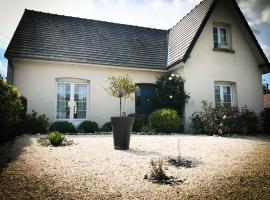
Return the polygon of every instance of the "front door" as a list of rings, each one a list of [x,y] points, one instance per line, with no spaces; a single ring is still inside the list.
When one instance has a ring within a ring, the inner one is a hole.
[[[56,106],[56,120],[66,120],[71,122],[77,125],[82,121],[86,120],[88,117],[88,84],[86,83],[82,83],[62,82],[58,82],[57,85]]]
[[[156,86],[155,84],[145,83],[143,84],[137,84],[138,88],[138,89],[135,94],[135,110],[136,114],[142,114],[147,115],[154,111],[156,108],[156,106],[154,102],[153,101],[153,97],[155,93]]]

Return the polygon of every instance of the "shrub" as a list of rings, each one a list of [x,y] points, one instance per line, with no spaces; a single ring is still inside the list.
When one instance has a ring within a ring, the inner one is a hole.
[[[240,121],[242,124],[242,133],[247,134],[257,133],[258,131],[258,126],[259,120],[257,114],[255,112],[251,111],[245,106],[241,108],[240,117]]]
[[[207,104],[207,102],[202,102],[202,111],[200,112],[193,113],[191,117],[192,125],[194,132],[211,135],[215,134],[220,135],[238,134],[249,133],[253,133],[257,131],[258,118],[255,112],[249,110],[246,106],[241,108],[228,106],[224,105],[217,105],[213,108],[212,104]]]
[[[158,182],[163,182],[164,180],[168,180],[168,177],[165,172],[166,170],[166,168],[163,160],[161,159],[157,159],[159,160],[151,160],[150,163],[150,179],[152,180],[156,180]]]
[[[184,107],[186,102],[189,97],[186,93],[184,87],[184,81],[179,74],[168,74],[163,76],[162,76],[158,79],[156,83],[157,87],[156,89],[156,93],[153,99],[153,102],[160,108],[168,108],[176,110],[179,116],[183,116]]]
[[[158,132],[162,132],[167,133],[175,132],[179,131],[180,125],[181,127],[182,122],[176,111],[171,109],[159,109],[150,114],[149,119],[149,123],[150,129],[154,129]]]
[[[49,131],[57,131],[61,133],[75,133],[75,128],[73,124],[69,122],[65,121],[56,121],[58,122],[54,122],[53,125],[52,123],[49,129]]]
[[[23,133],[27,133],[34,134],[39,133],[43,134],[47,132],[48,131],[49,123],[49,119],[44,115],[38,115],[38,113],[33,110],[31,114],[26,114],[26,116],[23,120],[22,123],[21,127],[22,126],[21,130]]]
[[[263,128],[265,132],[266,133],[270,133],[270,108],[266,108],[261,114],[261,118],[263,123]]]
[[[20,99],[20,95],[16,88],[10,85],[1,79],[0,80],[0,132],[1,133],[0,138],[0,142],[3,142],[9,139],[14,136],[16,131],[15,129],[20,121],[21,119],[21,113],[23,109],[23,107]]]
[[[112,132],[112,123],[110,122],[105,122],[107,123],[103,124],[102,128],[99,130],[102,132]]]
[[[147,128],[148,119],[147,121],[147,116],[138,114],[129,114],[128,116],[132,117],[136,117],[135,118],[133,125],[132,131],[135,132],[142,132],[145,128],[146,126]]]
[[[64,139],[64,136],[60,133],[56,131],[54,132],[49,133],[48,138],[49,142],[54,146],[58,146],[61,145]]]
[[[96,122],[90,121],[86,121],[82,122],[81,124],[79,124],[78,128],[78,132],[83,133],[94,133],[98,131],[98,124]]]

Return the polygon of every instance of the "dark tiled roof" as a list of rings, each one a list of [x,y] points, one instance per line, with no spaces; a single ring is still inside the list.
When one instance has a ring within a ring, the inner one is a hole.
[[[171,29],[169,31],[168,52],[168,66],[171,66],[180,61],[185,61],[186,58],[190,52],[189,53],[189,48],[192,47],[192,43],[196,37],[200,34],[200,27],[202,30],[204,26],[207,21],[209,16],[211,13],[211,9],[213,9],[215,0],[204,0],[198,5],[188,14]]]
[[[139,27],[79,18],[64,16],[33,11],[29,10],[25,10],[24,14],[17,28],[5,54],[7,58],[11,57],[28,58],[84,63],[101,64],[141,68],[156,69],[165,69],[167,57],[167,31],[163,30]]]
[[[5,57],[10,58],[15,57],[58,61],[109,65],[150,69],[156,69],[165,70],[181,62],[185,63],[210,16],[218,0],[204,0],[198,5],[171,29],[167,30],[154,29],[128,25],[64,16],[34,11],[26,10],[5,53]],[[233,4],[243,21],[250,35],[266,64],[269,66],[269,62],[245,19],[235,0],[232,0]]]

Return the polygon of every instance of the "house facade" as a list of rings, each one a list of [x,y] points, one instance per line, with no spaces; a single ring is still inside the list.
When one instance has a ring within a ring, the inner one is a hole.
[[[126,113],[148,114],[152,108],[149,99],[154,89],[154,85],[158,77],[167,73],[178,73],[185,79],[185,90],[191,96],[185,107],[185,128],[188,132],[190,122],[189,118],[192,113],[201,110],[201,102],[205,100],[214,104],[222,103],[240,107],[245,105],[249,108],[258,112],[263,110],[263,96],[261,74],[270,72],[270,66],[266,57],[246,21],[237,4],[234,0],[225,1],[219,0],[204,0],[170,30],[161,30],[76,18],[26,10],[9,45],[5,55],[9,61],[8,74],[8,81],[17,87],[22,94],[28,98],[28,112],[35,110],[49,117],[50,121],[65,120],[71,121],[76,125],[85,120],[92,120],[97,122],[101,125],[110,120],[110,116],[119,115],[119,103],[117,98],[110,97],[105,93],[104,88],[108,76],[115,75],[129,75],[141,89],[123,104]]]

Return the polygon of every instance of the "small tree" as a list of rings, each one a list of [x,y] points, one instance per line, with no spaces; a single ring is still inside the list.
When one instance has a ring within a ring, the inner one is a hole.
[[[122,98],[124,98],[125,99],[130,97],[132,93],[133,93],[137,90],[137,86],[133,83],[132,79],[130,79],[128,75],[124,76],[112,76],[108,77],[108,86],[104,88],[107,94],[114,97],[118,97],[120,101],[120,117],[122,114]]]
[[[185,93],[184,85],[184,81],[179,74],[167,74],[163,76],[162,76],[158,79],[156,83],[157,85],[156,94],[153,100],[156,101],[157,106],[160,108],[168,108],[176,110],[179,116],[182,116],[183,114],[185,104],[189,97],[189,95]]]

